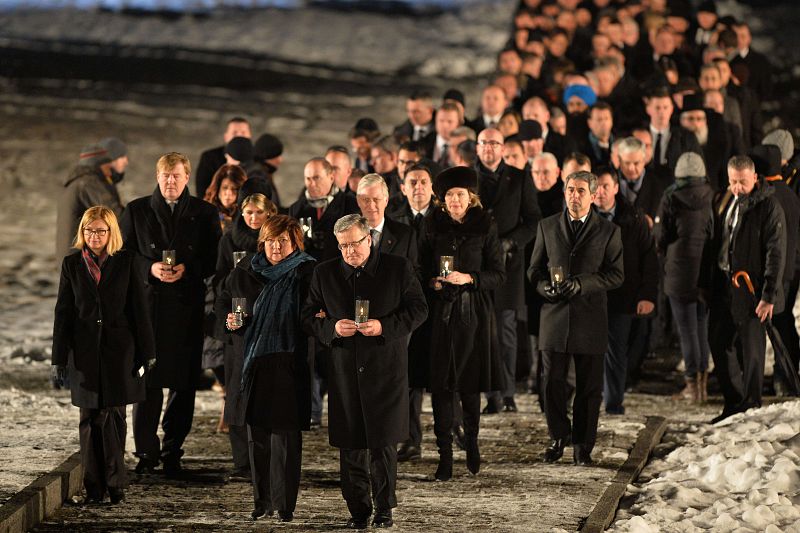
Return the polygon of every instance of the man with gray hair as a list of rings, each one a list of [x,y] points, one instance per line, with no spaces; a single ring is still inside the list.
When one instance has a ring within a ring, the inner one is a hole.
[[[620,170],[619,191],[631,204],[642,209],[647,217],[648,226],[652,230],[654,218],[664,191],[669,185],[669,180],[654,172],[647,172],[646,167],[646,147],[642,141],[632,136],[624,139],[619,143],[618,152],[620,163]]]
[[[331,445],[340,449],[341,490],[351,515],[345,527],[365,530],[374,509],[373,527],[392,527],[392,508],[397,506],[396,494],[397,444],[407,439],[409,414],[407,363],[407,341],[409,336],[427,317],[428,309],[421,287],[410,261],[404,257],[382,253],[373,247],[367,219],[356,213],[339,218],[333,229],[342,256],[320,263],[314,272],[308,297],[302,312],[306,326],[322,344],[330,348],[329,397],[329,440]]]
[[[573,463],[580,465],[592,464],[591,452],[595,444],[600,404],[602,399],[604,354],[608,345],[607,291],[621,286],[624,277],[622,244],[619,227],[596,213],[592,208],[597,188],[597,177],[590,172],[580,171],[566,177],[565,188],[566,210],[544,219],[539,224],[530,266],[526,275],[545,301],[541,311],[539,339],[542,361],[542,393],[551,442],[545,451],[544,460],[548,462],[559,461],[568,442],[573,444]],[[567,376],[571,359],[575,363],[576,382],[572,425],[568,416]]]

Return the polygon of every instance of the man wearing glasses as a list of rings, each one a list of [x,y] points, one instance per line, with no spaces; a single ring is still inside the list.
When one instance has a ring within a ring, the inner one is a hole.
[[[340,469],[342,492],[351,516],[346,525],[353,529],[366,529],[374,508],[373,527],[388,527],[392,525],[392,508],[398,505],[395,494],[397,458],[396,445],[408,437],[408,413],[407,338],[427,317],[428,308],[412,264],[404,257],[383,253],[373,247],[367,220],[360,215],[352,214],[338,219],[333,230],[342,257],[322,262],[314,271],[308,298],[302,312],[306,325],[320,342],[330,348],[329,375],[329,438],[331,445],[340,449]]]
[[[154,302],[153,318],[158,365],[147,374],[146,400],[133,407],[133,425],[138,462],[136,473],[152,473],[160,461],[167,477],[177,477],[181,472],[182,444],[191,429],[197,379],[200,374],[203,342],[205,279],[215,273],[218,241],[221,233],[217,211],[214,206],[189,194],[188,185],[191,169],[189,161],[184,155],[173,152],[161,156],[156,165],[157,186],[151,195],[134,200],[126,208],[120,221],[125,248],[137,254],[137,265]],[[164,387],[170,390],[162,422],[164,439],[160,444],[157,431],[162,408]],[[165,262],[165,258],[174,253],[174,262]]]
[[[484,415],[496,413],[502,409],[507,412],[517,412],[515,400],[517,341],[517,316],[524,310],[524,268],[523,253],[525,246],[534,236],[541,216],[532,180],[526,177],[525,171],[506,165],[503,160],[504,140],[500,131],[494,128],[486,128],[478,136],[477,146],[479,185],[479,195],[484,208],[494,217],[505,257],[507,279],[504,285],[495,291],[494,300],[497,317],[498,335],[504,366],[505,389],[487,394],[487,405],[483,411]]]

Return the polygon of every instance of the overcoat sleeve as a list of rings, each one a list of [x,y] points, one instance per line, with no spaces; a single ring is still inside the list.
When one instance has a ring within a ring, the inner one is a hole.
[[[624,280],[623,251],[620,228],[614,224],[612,232],[606,244],[602,263],[598,272],[577,274],[575,277],[580,283],[582,294],[601,291],[608,291],[620,287]]]
[[[542,217],[538,203],[536,190],[531,179],[524,178],[522,184],[520,206],[520,222],[514,229],[505,235],[505,239],[511,239],[515,244],[517,249],[522,253],[527,243],[531,241],[536,233],[538,224]]]
[[[504,255],[497,232],[497,227],[493,221],[489,227],[486,238],[483,245],[482,253],[481,270],[478,272],[470,272],[474,282],[473,288],[476,290],[493,290],[502,286],[506,279],[504,259]]]
[[[120,221],[120,227],[122,234],[124,246],[128,250],[134,255],[134,263],[133,268],[137,270],[140,280],[146,285],[150,285],[156,279],[151,277],[150,272],[151,266],[155,261],[145,256],[139,248],[139,244],[136,224],[133,211],[130,205],[123,211]]]
[[[304,305],[301,314],[303,318],[303,324],[308,334],[313,336],[319,340],[324,346],[330,346],[338,339],[335,329],[336,319],[327,315],[327,309],[325,304],[320,273],[320,269],[315,269],[312,278],[307,298]],[[315,316],[322,311],[327,316],[319,317]]]
[[[136,267],[136,255],[131,253],[130,279],[128,285],[128,304],[130,308],[130,315],[133,322],[132,329],[136,334],[135,339],[136,348],[135,353],[135,368],[142,366],[149,360],[156,358],[155,339],[148,297],[144,284]]]
[[[58,294],[55,309],[52,352],[51,361],[53,365],[67,365],[69,353],[72,348],[72,342],[74,331],[74,321],[76,316],[75,297],[71,280],[68,274],[67,258],[63,259]]]
[[[785,266],[786,238],[784,223],[785,218],[780,205],[773,198],[768,200],[769,206],[762,234],[766,240],[765,244],[764,273],[764,284],[761,294],[761,299],[768,303],[776,304],[777,295],[781,294],[780,290]]]
[[[404,288],[400,305],[390,314],[380,318],[382,329],[382,336],[385,340],[390,342],[409,335],[420,325],[424,322],[428,314],[428,307],[418,279],[410,261],[403,261],[404,268],[401,281]]]
[[[549,280],[549,276],[547,272],[547,266],[549,262],[542,225],[539,224],[529,267],[527,273],[528,279],[532,285],[536,287],[538,293],[543,297],[547,297],[544,290]]]
[[[641,270],[641,282],[637,290],[637,301],[648,301],[656,303],[658,291],[657,286],[659,277],[658,266],[658,261],[655,249],[654,240],[644,216],[636,217],[638,233],[637,238],[637,249],[640,255],[639,263]]]

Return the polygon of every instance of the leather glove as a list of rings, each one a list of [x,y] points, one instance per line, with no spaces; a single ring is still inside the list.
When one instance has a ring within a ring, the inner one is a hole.
[[[561,283],[558,288],[559,292],[563,299],[568,300],[579,294],[580,294],[581,288],[580,282],[574,278],[569,278]]]
[[[551,285],[550,282],[544,286],[543,297],[547,303],[556,303],[562,300],[562,296],[559,290],[559,287]]]
[[[52,385],[54,389],[59,390],[64,388],[67,377],[67,369],[65,365],[52,365],[51,368],[51,373],[50,380]]]

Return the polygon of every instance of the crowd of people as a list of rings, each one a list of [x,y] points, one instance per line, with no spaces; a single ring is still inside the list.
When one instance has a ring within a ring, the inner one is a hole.
[[[292,521],[301,481],[303,432],[322,426],[326,395],[329,443],[340,450],[341,490],[350,514],[348,528],[391,527],[398,463],[420,459],[422,451],[421,399],[430,392],[439,462],[433,477],[445,483],[454,475],[453,445],[466,450],[466,469],[478,475],[480,416],[517,412],[516,394],[522,389],[537,393],[551,439],[542,460],[556,463],[571,445],[575,465],[591,465],[601,408],[610,416],[625,415],[624,391],[637,380],[646,353],[677,341],[685,367],[685,384],[673,401],[707,401],[710,353],[725,406],[714,422],[762,403],[766,325],[773,325],[785,343],[787,365],[776,366],[775,393],[795,392],[800,346],[792,312],[798,290],[800,207],[794,140],[787,130],[764,131],[761,102],[772,98],[769,61],[752,48],[748,22],[719,16],[713,0],[694,7],[686,0],[522,0],[515,14],[511,39],[497,57],[497,72],[483,89],[476,114],[458,89],[447,90],[440,99],[420,89],[405,100],[407,120],[386,133],[373,118],[358,118],[344,143],[307,157],[300,198],[281,201],[274,177],[280,170],[284,147],[278,136],[266,132],[253,142],[249,120],[235,116],[226,125],[223,145],[203,152],[195,173],[187,156],[169,151],[156,162],[154,191],[123,206],[116,189],[128,163],[125,143],[112,137],[86,147],[64,185],[58,211],[57,256],[63,260],[53,339],[53,382],[71,387],[73,404],[80,407],[80,439],[87,502],[124,500],[125,405],[132,404],[137,474],[182,476],[183,444],[191,429],[200,368],[212,368],[225,391],[224,416],[236,475],[252,480],[254,499],[253,520],[276,513],[280,521]]]

